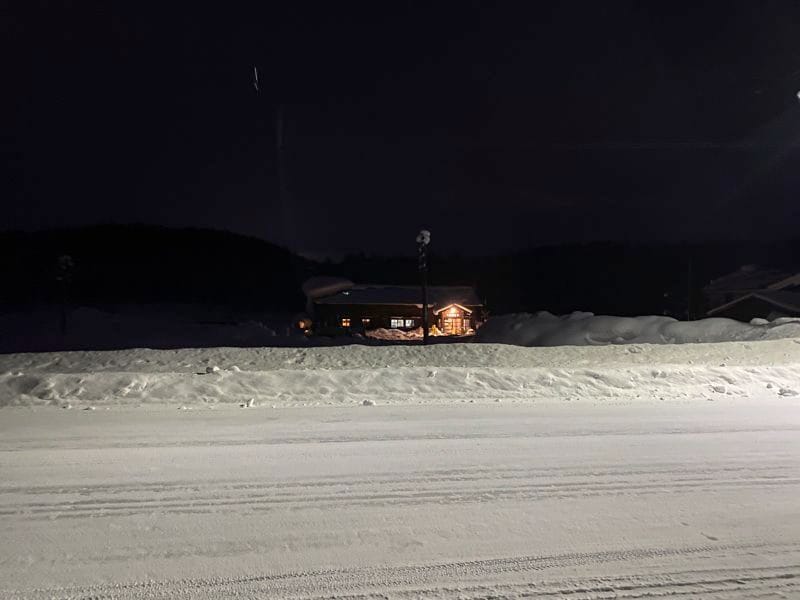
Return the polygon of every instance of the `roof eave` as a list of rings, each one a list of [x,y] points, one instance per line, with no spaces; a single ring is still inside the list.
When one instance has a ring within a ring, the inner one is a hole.
[[[759,299],[771,305],[789,310],[800,312],[800,306],[795,306],[763,295],[757,292],[753,292],[720,306],[708,311],[706,315],[712,315],[719,312],[736,305],[748,299],[755,298]]]

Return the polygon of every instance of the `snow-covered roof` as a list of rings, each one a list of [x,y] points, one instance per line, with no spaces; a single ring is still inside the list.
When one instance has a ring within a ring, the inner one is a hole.
[[[752,265],[745,265],[736,271],[712,280],[704,289],[708,293],[732,291],[745,291],[763,289],[771,286],[786,279],[791,277],[793,273],[788,273],[784,271],[772,268],[765,268]]]
[[[780,308],[791,311],[800,312],[800,293],[780,290],[761,290],[746,295],[708,311],[708,315],[713,315],[729,308],[749,299],[756,298]]]
[[[796,274],[776,282],[767,287],[772,290],[778,290],[793,289],[796,287],[800,286],[800,273]]]
[[[323,297],[315,298],[314,302],[318,304],[361,304],[384,305],[422,305],[422,294],[420,286],[361,285],[356,285],[348,289]],[[431,306],[438,307],[454,304],[465,306],[478,306],[482,304],[474,288],[467,286],[428,286],[428,301]]]
[[[471,314],[473,311],[466,307],[457,303],[452,303],[450,304],[441,306],[434,311],[435,314],[438,314],[445,310],[453,308],[457,308],[469,314]]]
[[[302,287],[303,291],[307,298],[314,299],[331,295],[344,290],[352,288],[354,285],[352,281],[340,277],[322,276],[316,276],[305,281]]]

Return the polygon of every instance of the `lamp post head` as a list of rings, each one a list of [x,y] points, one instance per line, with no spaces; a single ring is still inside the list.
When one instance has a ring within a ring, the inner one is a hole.
[[[431,236],[430,231],[422,229],[419,233],[415,241],[419,244],[427,246],[430,242],[430,238]]]

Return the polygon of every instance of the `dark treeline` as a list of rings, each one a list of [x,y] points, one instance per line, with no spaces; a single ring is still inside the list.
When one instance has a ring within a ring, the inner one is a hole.
[[[0,292],[0,303],[8,309],[61,302],[65,292],[70,305],[92,305],[128,303],[191,303],[235,306],[248,309],[291,310],[303,306],[304,299],[300,287],[310,269],[309,263],[286,250],[258,239],[225,232],[200,229],[177,229],[140,225],[107,225],[28,233],[0,233],[0,265],[4,274],[5,284]],[[61,256],[70,256],[73,267],[65,267],[58,263]]]
[[[176,229],[139,225],[111,225],[28,233],[13,232],[0,234],[0,266],[4,275],[0,303],[6,310],[67,301],[73,305],[164,302],[210,304],[267,311],[301,311],[304,305],[300,284],[311,275],[332,275],[346,277],[360,283],[413,284],[420,282],[415,257],[352,255],[339,262],[312,262],[263,240],[225,232],[197,229]],[[431,284],[474,284],[492,313],[546,310],[560,314],[578,310],[617,315],[668,314],[681,318],[701,316],[704,310],[701,289],[709,280],[749,264],[797,269],[800,256],[800,240],[783,242],[718,242],[683,244],[590,243],[540,247],[513,254],[481,258],[438,254],[434,245],[429,259]],[[71,256],[71,264],[58,263],[60,256]]]

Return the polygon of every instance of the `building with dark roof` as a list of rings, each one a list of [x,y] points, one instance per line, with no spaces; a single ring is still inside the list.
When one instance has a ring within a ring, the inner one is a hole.
[[[702,289],[708,307],[712,309],[757,291],[764,290],[776,285],[780,288],[781,282],[791,277],[793,273],[777,269],[761,267],[756,265],[744,265],[738,270],[712,280]]]
[[[753,292],[711,310],[707,313],[709,317],[725,317],[747,322],[755,318],[763,318],[769,320],[785,317],[800,317],[800,291],[768,290]]]
[[[343,281],[338,285],[312,286],[307,286],[308,306],[315,333],[340,333],[383,329],[414,330],[422,326],[423,318],[422,292],[420,286],[366,285],[357,285]],[[485,308],[474,288],[467,286],[428,286],[428,321],[434,332],[446,335],[467,335],[475,331],[485,320]]]
[[[735,272],[712,281],[704,290],[707,304],[711,307],[706,313],[708,317],[725,317],[747,322],[754,318],[762,318],[770,320],[783,317],[800,317],[800,273],[793,273],[770,269],[764,269],[748,265]]]

